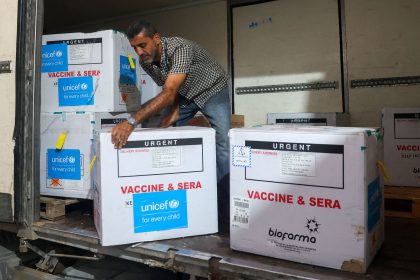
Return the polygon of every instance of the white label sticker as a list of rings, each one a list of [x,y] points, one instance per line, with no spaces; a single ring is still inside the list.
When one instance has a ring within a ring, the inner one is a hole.
[[[281,167],[281,171],[283,175],[301,176],[310,177],[316,177],[316,172],[315,168],[316,166],[316,158],[315,154],[311,153],[295,152],[286,152],[282,154]]]
[[[162,168],[175,167],[179,167],[181,166],[182,158],[182,151],[180,147],[166,147],[164,148],[153,148],[152,151],[152,168]]]
[[[395,126],[394,132],[395,134],[395,138],[398,139],[420,139],[420,119],[414,117],[410,118],[408,117],[404,118],[399,118],[394,120]],[[415,113],[411,114],[408,115],[415,115]]]
[[[71,45],[73,46],[69,46],[69,56],[71,61],[85,60],[89,58],[89,45]]]
[[[204,169],[203,154],[203,138],[180,138],[178,139],[161,139],[128,141],[126,145],[121,149],[117,149],[118,157],[118,177],[138,176],[164,174],[169,174],[193,172],[202,172]]]
[[[250,200],[245,198],[237,197],[233,197],[232,200],[232,226],[235,227],[243,228],[247,229],[249,228],[250,206]]]
[[[246,167],[251,167],[251,148],[248,146],[233,146],[232,153],[232,161],[233,166]]]
[[[102,47],[101,43],[94,43],[90,44],[81,44],[69,45],[68,48],[68,57],[69,63],[70,65],[75,64],[81,64],[102,63]]]

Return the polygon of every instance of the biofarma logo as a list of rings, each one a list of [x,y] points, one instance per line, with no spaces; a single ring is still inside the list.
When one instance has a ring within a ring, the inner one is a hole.
[[[319,226],[322,225],[318,223],[315,218],[311,219],[307,219],[306,223],[305,228],[307,228],[309,232],[309,235],[302,234],[290,232],[282,231],[276,228],[272,229],[271,226],[268,231],[268,235],[271,237],[275,237],[283,241],[286,240],[290,240],[297,241],[305,243],[310,243],[314,244],[318,241],[317,240],[315,236],[312,235],[316,233],[319,234]]]
[[[171,209],[176,209],[178,208],[180,204],[179,200],[174,199],[172,200],[165,200],[165,202],[159,203],[151,202],[153,203],[142,205],[141,207],[141,211],[144,212],[155,211]]]

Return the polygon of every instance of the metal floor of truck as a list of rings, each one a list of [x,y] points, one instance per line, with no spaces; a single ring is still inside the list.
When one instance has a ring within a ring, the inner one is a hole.
[[[219,275],[249,279],[405,279],[420,279],[420,221],[414,219],[392,218],[386,218],[385,227],[385,242],[366,274],[352,273],[251,254],[232,250],[229,246],[229,238],[218,234],[181,238],[135,244],[105,247],[101,247],[91,216],[76,212],[67,215],[65,219],[55,222],[40,220],[34,224],[33,230],[43,239],[84,249],[100,254],[108,255],[149,265],[155,267],[160,267],[199,276],[207,276],[209,272],[212,279],[217,279]]]

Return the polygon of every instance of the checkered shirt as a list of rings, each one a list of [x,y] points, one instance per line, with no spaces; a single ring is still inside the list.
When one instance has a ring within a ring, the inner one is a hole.
[[[143,63],[139,58],[141,66],[145,71],[159,86],[163,86],[169,74],[187,74],[185,81],[178,91],[178,93],[190,101],[194,101],[196,105],[202,109],[208,100],[227,86],[228,76],[223,67],[212,58],[206,50],[193,42],[179,37],[161,37],[162,49],[163,49],[160,63],[160,67],[154,64],[149,64]]]

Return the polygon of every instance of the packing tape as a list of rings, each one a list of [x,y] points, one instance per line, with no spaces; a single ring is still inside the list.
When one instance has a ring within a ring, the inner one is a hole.
[[[385,166],[382,161],[378,160],[376,161],[376,165],[379,169],[385,180],[385,181],[389,181],[390,179],[390,177],[387,172]]]
[[[88,168],[88,172],[89,174],[96,160],[96,155],[93,156]]]
[[[67,131],[63,132],[59,135],[59,136],[56,142],[56,148],[57,150],[61,150],[62,149],[67,136]]]
[[[130,67],[133,71],[135,69],[135,65],[131,56],[132,55],[128,55],[129,65],[130,63]]]

